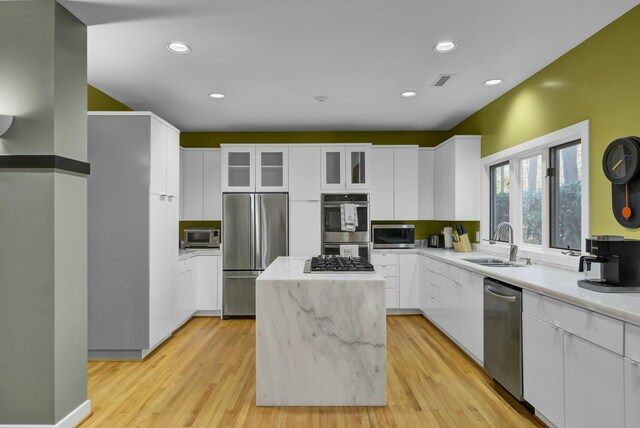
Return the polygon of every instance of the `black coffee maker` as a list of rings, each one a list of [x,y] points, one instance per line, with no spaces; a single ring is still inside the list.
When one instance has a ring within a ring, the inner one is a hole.
[[[595,291],[613,293],[640,292],[640,240],[629,240],[619,236],[594,236],[586,240],[586,250],[592,255],[580,257],[579,271],[584,272],[586,267],[590,267],[595,263],[600,265],[600,273],[598,278],[589,278],[578,281],[578,286],[584,288]]]

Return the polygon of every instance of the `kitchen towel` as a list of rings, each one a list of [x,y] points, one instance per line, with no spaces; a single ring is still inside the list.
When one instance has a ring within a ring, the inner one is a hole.
[[[358,257],[359,255],[359,246],[357,245],[340,245],[340,256],[345,257]]]
[[[341,230],[348,232],[355,232],[357,228],[358,224],[357,213],[357,207],[353,204],[340,204],[341,226]]]

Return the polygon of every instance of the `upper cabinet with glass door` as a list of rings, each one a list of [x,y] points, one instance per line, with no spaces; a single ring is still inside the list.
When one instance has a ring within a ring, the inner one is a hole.
[[[255,157],[256,151],[255,147],[243,146],[222,146],[222,192],[254,192],[256,187],[255,172]]]
[[[368,190],[370,187],[370,170],[369,165],[370,149],[370,145],[366,144],[346,146],[327,146],[322,148],[322,157],[321,161],[322,175],[322,190]]]
[[[288,176],[288,147],[284,146],[256,146],[256,191],[261,192],[287,192],[289,183]]]

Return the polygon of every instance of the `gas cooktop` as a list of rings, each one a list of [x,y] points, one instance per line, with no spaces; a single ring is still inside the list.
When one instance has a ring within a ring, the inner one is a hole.
[[[365,259],[361,257],[348,257],[321,255],[307,260],[305,264],[304,273],[375,273],[374,266]]]

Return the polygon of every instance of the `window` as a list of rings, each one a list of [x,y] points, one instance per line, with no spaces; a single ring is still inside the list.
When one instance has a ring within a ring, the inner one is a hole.
[[[589,175],[589,122],[585,121],[483,158],[484,173],[483,178],[483,200],[490,202],[483,205],[481,229],[483,239],[492,239],[497,225],[507,220],[513,228],[513,241],[523,249],[531,251],[528,256],[542,251],[552,257],[568,250],[579,251],[584,249],[584,239],[589,233],[589,195],[588,191]],[[498,241],[504,242],[509,240],[509,227],[504,227],[498,237]]]
[[[493,238],[497,225],[503,222],[509,222],[509,200],[510,196],[509,189],[510,185],[509,176],[509,162],[505,162],[491,167],[491,218],[490,233]],[[503,228],[497,238],[500,241],[508,242],[509,238],[509,232],[508,228]]]
[[[574,250],[580,250],[582,241],[581,237],[582,171],[582,153],[580,141],[576,141],[559,146],[550,149],[550,168],[549,172],[550,184],[550,205],[551,209],[550,224],[550,247],[555,248]]]
[[[543,181],[542,166],[543,160],[542,153],[520,160],[520,179],[521,207],[522,243],[537,245],[542,245],[542,219],[543,211],[542,207],[543,195]]]

